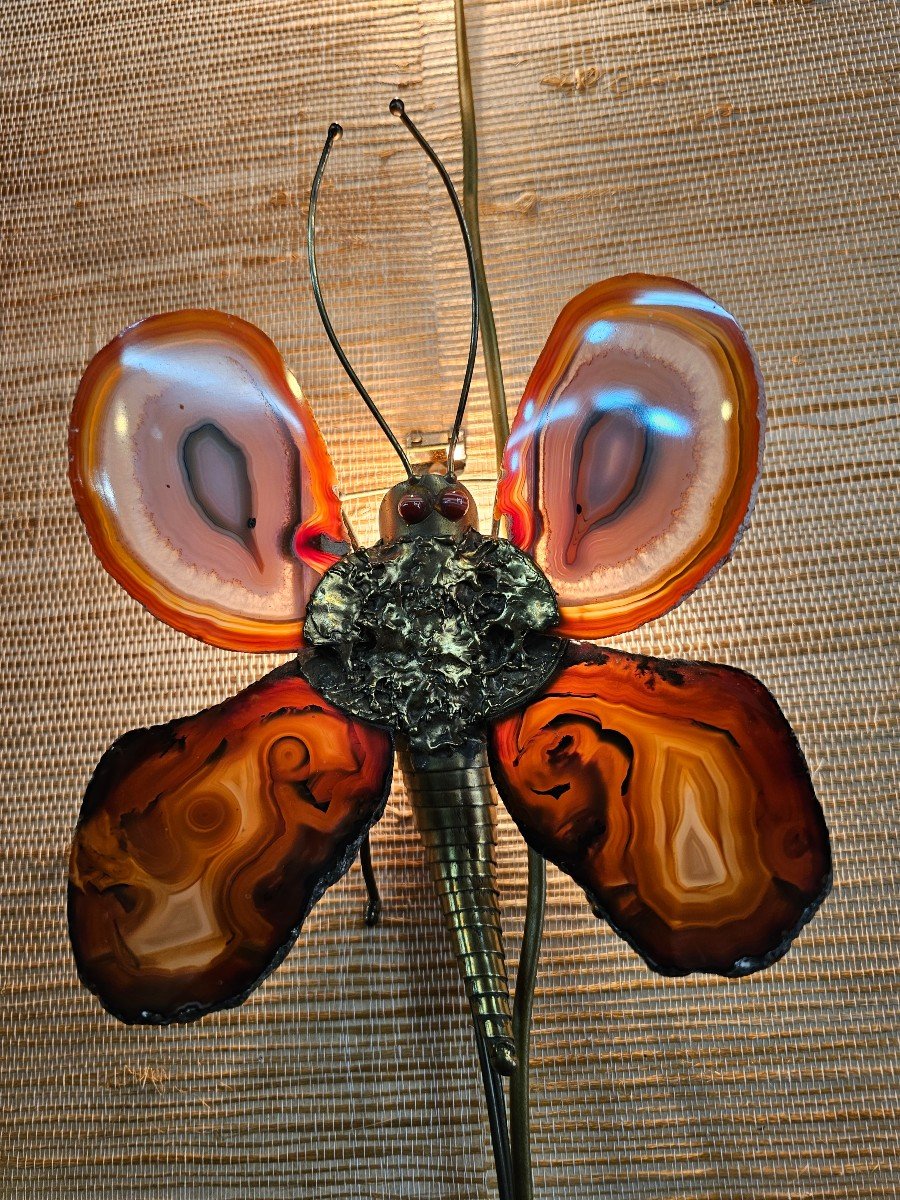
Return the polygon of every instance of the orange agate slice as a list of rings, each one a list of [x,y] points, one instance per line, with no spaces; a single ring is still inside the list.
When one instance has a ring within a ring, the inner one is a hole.
[[[348,869],[368,828],[383,812],[391,777],[392,745],[388,734],[349,719],[315,694],[290,662],[223,704],[191,717],[124,735],[102,757],[86,793],[70,856],[69,927],[79,975],[110,1012],[127,1023],[165,1023],[191,1020],[213,1010],[237,1005],[284,958],[314,902]]]
[[[237,650],[273,651],[297,649],[306,601],[320,575],[346,547],[333,470],[322,437],[296,383],[273,344],[260,330],[240,319],[217,312],[188,310],[152,317],[126,330],[95,356],[81,381],[72,414],[69,440],[71,484],[95,551],[107,570],[153,614],[179,630],[216,645]]]
[[[562,617],[559,631],[577,636],[599,637],[630,630],[674,607],[729,557],[747,521],[755,493],[761,457],[764,413],[763,389],[755,357],[737,322],[720,305],[690,285],[666,278],[630,274],[591,287],[565,306],[531,375],[506,445],[497,511],[508,518],[512,542],[532,554],[558,593]]]
[[[699,970],[736,977],[759,970],[779,958],[828,893],[831,877],[829,837],[799,745],[773,697],[754,677],[724,666],[655,660],[586,645],[571,645],[567,665],[547,689],[520,712],[495,725],[490,734],[491,769],[499,793],[529,844],[581,884],[597,912],[659,972],[675,976]]]

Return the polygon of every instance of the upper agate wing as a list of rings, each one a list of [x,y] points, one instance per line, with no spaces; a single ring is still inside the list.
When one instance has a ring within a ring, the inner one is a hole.
[[[561,631],[580,637],[602,637],[632,629],[677,605],[730,555],[748,519],[756,488],[762,449],[764,410],[763,390],[754,355],[737,322],[721,306],[696,289],[678,280],[631,274],[592,286],[564,308],[531,375],[506,445],[497,510],[508,518],[510,540],[533,555],[557,591],[562,614]]]
[[[71,485],[96,553],[113,576],[155,615],[178,629],[213,644],[237,650],[290,650],[298,647],[305,602],[319,576],[346,547],[333,471],[322,437],[296,383],[272,342],[255,326],[218,312],[188,310],[151,317],[124,331],[92,359],[80,385],[72,413],[69,444]]]
[[[223,704],[188,718],[126,734],[104,754],[87,789],[70,856],[69,931],[81,979],[115,1017],[132,1024],[186,1021],[241,1002],[285,956],[313,904],[349,867],[368,828],[383,812],[390,783],[393,753],[390,735],[347,718],[313,692],[290,662]]]
[[[582,885],[594,907],[658,972],[674,975],[702,971],[737,977],[758,970],[779,958],[828,893],[831,877],[829,837],[800,747],[774,699],[755,678],[729,667],[649,659],[583,644],[572,644],[565,667],[544,692],[522,710],[493,727],[489,744],[492,774],[501,796],[529,844]]]

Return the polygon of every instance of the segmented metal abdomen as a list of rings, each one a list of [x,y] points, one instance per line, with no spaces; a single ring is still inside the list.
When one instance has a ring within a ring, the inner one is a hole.
[[[484,746],[471,742],[468,748],[443,757],[401,749],[399,757],[409,795],[447,927],[453,943],[473,1015],[485,1039],[491,1061],[500,1074],[511,1074],[516,1064],[512,1034],[510,998],[499,911],[495,861],[495,805]]]

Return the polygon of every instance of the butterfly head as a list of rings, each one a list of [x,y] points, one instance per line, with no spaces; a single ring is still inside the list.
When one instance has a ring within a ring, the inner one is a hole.
[[[471,493],[454,478],[444,475],[428,473],[397,484],[387,492],[382,502],[379,515],[380,536],[386,542],[405,537],[452,537],[458,540],[469,528],[477,528],[478,519],[476,506]]]

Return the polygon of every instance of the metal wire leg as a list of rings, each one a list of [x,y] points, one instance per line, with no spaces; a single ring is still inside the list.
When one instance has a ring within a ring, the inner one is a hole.
[[[381,916],[382,908],[382,902],[375,877],[372,863],[370,839],[367,833],[360,849],[360,862],[368,898],[364,919],[366,925],[372,927],[378,924]]]

